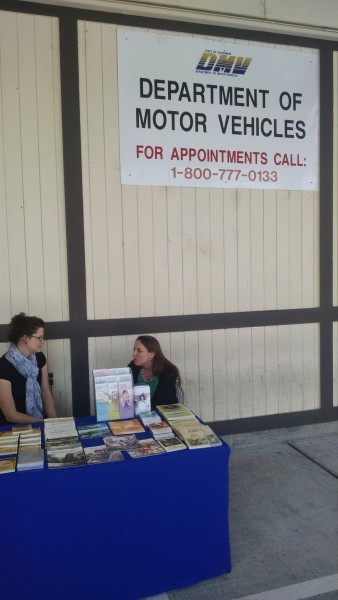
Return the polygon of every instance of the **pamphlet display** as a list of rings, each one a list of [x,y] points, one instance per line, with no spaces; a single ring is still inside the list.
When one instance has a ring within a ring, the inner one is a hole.
[[[134,412],[136,417],[141,413],[151,411],[151,402],[150,385],[134,385]]]
[[[134,391],[130,386],[129,373],[113,375],[123,380],[116,383],[128,396],[131,401],[125,408],[132,408],[132,418],[102,421],[85,425],[76,426],[74,417],[44,419],[44,449],[42,445],[42,432],[40,427],[24,426],[12,427],[11,431],[0,432],[0,453],[5,458],[0,458],[0,474],[33,469],[42,469],[45,465],[45,457],[48,469],[54,469],[118,462],[128,459],[152,456],[180,450],[194,450],[202,448],[209,448],[222,445],[221,441],[208,425],[201,422],[187,406],[179,404],[157,406],[155,410],[140,411],[138,416],[134,416],[134,408],[135,388],[146,388],[150,386],[135,386]],[[141,395],[146,395],[148,389],[142,390]],[[137,389],[136,397],[140,395]]]
[[[112,368],[94,369],[93,373],[95,404],[97,421],[102,421],[117,420],[123,418],[130,418],[134,416],[133,395],[133,383],[131,371],[129,367],[121,367],[119,368]]]

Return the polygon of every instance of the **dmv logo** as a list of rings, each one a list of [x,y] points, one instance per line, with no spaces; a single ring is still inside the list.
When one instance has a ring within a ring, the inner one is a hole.
[[[218,54],[211,52],[204,52],[199,61],[196,68],[196,72],[209,73],[218,73],[236,75],[244,75],[246,72],[252,60],[252,58],[237,57],[229,54]]]

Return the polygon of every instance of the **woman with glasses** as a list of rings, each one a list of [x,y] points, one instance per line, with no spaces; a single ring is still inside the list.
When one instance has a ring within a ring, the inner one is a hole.
[[[57,417],[55,403],[49,387],[48,374],[48,369],[45,355],[41,352],[44,339],[44,321],[37,317],[26,316],[24,312],[12,317],[10,324],[8,336],[10,343],[7,353],[0,358],[0,424],[19,423],[30,423],[38,421],[43,421],[44,417]]]

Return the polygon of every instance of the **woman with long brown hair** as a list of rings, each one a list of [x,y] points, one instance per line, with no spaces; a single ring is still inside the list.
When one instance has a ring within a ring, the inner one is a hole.
[[[133,351],[133,361],[128,365],[131,369],[134,381],[134,385],[142,385],[146,384],[150,386],[151,400],[151,405],[153,409],[156,405],[172,404],[178,402],[177,395],[177,389],[180,389],[181,383],[180,374],[178,368],[165,357],[158,341],[155,337],[148,335],[139,335],[135,341]]]

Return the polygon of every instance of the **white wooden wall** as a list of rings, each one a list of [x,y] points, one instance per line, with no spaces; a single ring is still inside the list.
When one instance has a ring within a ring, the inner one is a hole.
[[[61,121],[60,77],[58,19],[0,11],[0,245],[0,323],[8,323],[13,315],[21,311],[39,316],[47,321],[61,321],[69,319],[66,250]],[[49,370],[54,373],[55,386],[54,393],[60,412],[64,413],[70,410],[72,405],[70,378],[69,341],[60,341],[49,342]]]
[[[313,307],[319,304],[318,280],[319,276],[319,211],[318,194],[310,192],[284,192],[170,187],[120,186],[117,75],[116,26],[82,22],[79,27],[80,83],[87,285],[89,318],[143,317],[154,315],[169,315]]]
[[[78,26],[79,44],[82,151],[84,180],[84,204],[88,315],[90,319],[100,319],[314,307],[319,305],[319,215],[318,194],[310,192],[169,188],[120,185],[117,74],[116,25],[82,22]],[[319,348],[317,325],[296,326],[176,333],[158,336],[165,350],[181,371],[187,404],[206,420],[219,420],[319,408]],[[129,361],[133,340],[126,338],[105,338],[90,341],[90,368],[125,365]]]
[[[315,307],[319,305],[319,206],[318,193],[120,186],[119,162],[116,25],[79,22],[79,59],[88,319],[101,319]],[[7,323],[12,315],[22,310],[50,321],[69,320],[62,152],[58,19],[0,11],[0,322]],[[316,324],[277,327],[268,327],[162,334],[158,336],[166,354],[180,367],[188,405],[206,420],[221,420],[319,408],[319,330]],[[49,370],[54,372],[54,392],[61,414],[70,414],[72,404],[69,340],[55,340],[46,343]],[[89,339],[90,369],[101,366],[117,366],[129,363],[134,337],[121,337]],[[334,323],[334,392],[337,405],[338,326]],[[337,227],[334,227],[334,303],[337,304]],[[338,216],[336,192],[334,208],[334,223]],[[337,89],[337,54],[335,60],[335,80]],[[0,351],[4,352],[7,346],[0,343]]]
[[[206,421],[215,421],[315,409],[320,407],[319,395],[319,327],[316,323],[300,325],[248,328],[206,331],[180,332],[157,335],[165,354],[179,367],[185,396],[185,403]],[[135,336],[90,339],[89,352],[90,368],[127,365],[130,361]],[[93,411],[93,390],[91,389]]]

